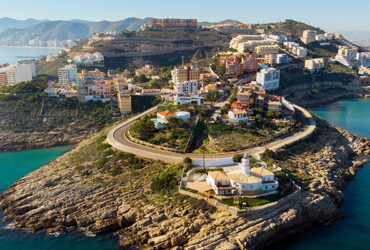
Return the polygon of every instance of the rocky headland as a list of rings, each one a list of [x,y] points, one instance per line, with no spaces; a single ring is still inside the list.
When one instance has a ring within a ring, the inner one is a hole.
[[[81,143],[68,153],[19,180],[0,195],[0,209],[4,212],[6,221],[13,222],[16,227],[51,233],[62,233],[69,230],[78,229],[94,234],[110,232],[119,237],[121,246],[157,249],[171,248],[176,249],[260,249],[290,234],[300,232],[314,223],[329,224],[334,220],[342,216],[339,207],[343,200],[342,191],[363,162],[355,159],[363,155],[370,156],[370,143],[367,139],[353,135],[344,130],[329,125],[318,117],[316,130],[312,136],[301,142],[282,150],[273,161],[291,173],[303,185],[303,191],[297,196],[275,209],[245,217],[236,217],[217,210],[204,201],[183,196],[178,193],[176,184],[170,189],[159,193],[153,192],[150,186],[153,181],[153,176],[159,176],[170,171],[175,178],[180,179],[181,167],[138,158],[132,155],[120,152],[116,152],[103,142],[105,137],[104,131]]]
[[[6,130],[4,131],[0,131],[0,151],[16,151],[34,149],[47,148],[57,146],[69,145],[76,144],[82,141],[90,136],[96,130],[83,130],[76,133],[67,133],[45,132],[26,132],[16,133],[12,131]]]

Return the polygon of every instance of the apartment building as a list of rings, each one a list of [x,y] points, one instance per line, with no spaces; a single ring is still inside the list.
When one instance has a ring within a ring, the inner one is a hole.
[[[256,54],[263,56],[265,56],[267,54],[275,54],[279,53],[279,46],[277,45],[258,45],[260,46],[256,46],[254,50]]]
[[[312,42],[316,41],[316,36],[317,32],[313,30],[305,30],[302,35],[301,40],[304,44],[308,44]]]
[[[174,96],[174,103],[175,105],[188,104],[200,105],[203,103],[204,99],[203,97],[198,95],[199,94],[187,94],[179,93]]]
[[[271,42],[267,40],[251,40],[253,41],[242,42],[238,44],[237,50],[239,53],[243,53],[248,51],[250,50],[254,50],[254,48],[260,45],[271,45]]]
[[[12,65],[8,67],[7,68],[5,73],[6,75],[6,79],[4,75],[2,78],[5,84],[5,78],[6,80],[6,84],[9,85],[15,85],[21,82],[24,82],[32,80],[32,66],[28,64],[18,64],[16,65]]]
[[[237,62],[227,62],[226,64],[226,68],[225,75],[228,77],[237,77],[243,74],[243,67],[241,63]]]
[[[242,58],[242,70],[245,72],[252,72],[257,71],[258,67],[258,63],[256,59],[253,55],[249,54],[251,55],[246,56]]]
[[[264,68],[266,69],[261,69],[257,74],[256,78],[256,82],[263,87],[264,90],[271,90],[279,88],[280,78],[280,71],[275,69],[276,68]]]
[[[154,17],[151,21],[151,27],[186,27],[193,28],[198,27],[197,20],[198,19],[176,19],[172,18],[162,19],[154,19]]]
[[[239,35],[235,37],[230,41],[230,48],[238,49],[239,44],[244,42],[260,40],[263,40],[263,37],[260,35]]]
[[[177,93],[181,93],[196,94],[198,91],[198,81],[196,80],[192,81],[188,81],[178,82],[178,83],[174,85],[174,89],[176,92]]]
[[[194,67],[195,66],[186,66],[188,67],[178,68],[177,68],[171,71],[172,76],[172,80],[174,84],[176,84],[180,82],[189,81],[198,81],[200,77],[200,71],[199,69]]]
[[[359,65],[362,66],[366,67],[370,67],[370,52],[360,52],[362,53],[357,53],[356,60],[357,60]]]
[[[129,92],[128,87],[126,84],[118,83],[116,85],[117,95],[118,107],[121,113],[122,114],[126,114],[132,112],[132,103],[131,96]]]
[[[59,68],[58,71],[58,76],[59,84],[61,88],[68,89],[72,88],[73,84],[75,84],[77,80],[77,69],[76,65],[70,64],[71,65],[67,65],[63,68]]]
[[[324,68],[324,58],[317,58],[313,59],[305,60],[305,69],[306,69],[313,72],[319,71],[320,69]]]
[[[35,63],[37,61],[33,60],[22,60],[17,63],[20,65],[28,65],[31,69],[32,77],[36,77],[37,75]]]

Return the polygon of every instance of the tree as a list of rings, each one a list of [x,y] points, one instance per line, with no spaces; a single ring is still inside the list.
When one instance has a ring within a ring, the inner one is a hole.
[[[243,159],[243,154],[234,154],[233,157],[233,161],[236,162],[241,162],[242,157]]]
[[[280,114],[276,111],[274,110],[268,110],[267,114],[265,115],[269,118],[272,118],[279,117]]]
[[[121,68],[117,68],[115,71],[115,74],[119,74],[122,73],[122,69]]]
[[[150,80],[143,74],[141,74],[138,79],[138,81],[142,83],[147,82]]]

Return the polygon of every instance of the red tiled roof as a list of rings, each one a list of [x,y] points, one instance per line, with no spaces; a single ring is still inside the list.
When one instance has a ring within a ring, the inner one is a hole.
[[[164,111],[157,113],[159,114],[167,117],[168,116],[175,116],[177,115],[173,113],[168,111]]]

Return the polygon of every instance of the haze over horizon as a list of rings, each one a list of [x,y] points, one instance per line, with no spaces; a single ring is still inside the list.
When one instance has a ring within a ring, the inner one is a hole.
[[[286,19],[294,19],[328,31],[336,32],[341,31],[363,31],[370,32],[369,22],[364,21],[364,17],[366,17],[370,8],[370,1],[362,0],[353,0],[349,6],[348,1],[340,0],[332,0],[324,1],[314,0],[300,4],[289,0],[273,1],[275,0],[267,0],[262,4],[259,2],[247,0],[248,1],[237,0],[231,3],[216,0],[210,1],[211,0],[198,1],[192,0],[175,2],[176,4],[169,0],[162,0],[160,4],[156,2],[145,0],[133,2],[129,1],[109,0],[105,1],[91,0],[82,0],[78,1],[66,0],[62,2],[45,3],[43,0],[35,0],[31,1],[23,0],[19,0],[14,2],[8,2],[5,7],[0,9],[0,17],[7,17],[22,20],[30,18],[38,19],[61,20],[71,20],[76,19],[94,21],[100,21],[104,20],[113,21],[121,20],[130,17],[145,18],[149,17],[164,18],[168,17],[181,18],[196,18],[200,22],[204,21],[215,22],[227,19],[233,19],[245,23],[265,23],[282,21]],[[22,6],[21,10],[18,6]]]

